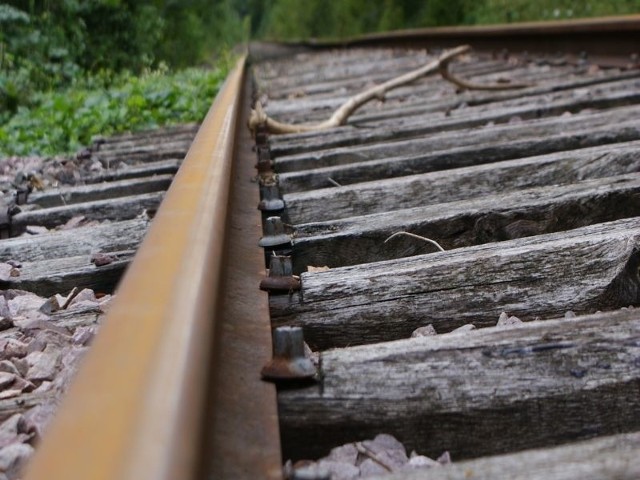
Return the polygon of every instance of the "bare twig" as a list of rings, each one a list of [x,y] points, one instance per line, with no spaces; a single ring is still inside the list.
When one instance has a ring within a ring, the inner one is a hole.
[[[337,187],[340,187],[343,186],[336,181],[330,177],[327,177],[327,180],[332,184]]]
[[[368,457],[390,472],[393,471],[392,467],[389,465],[382,459],[373,451],[367,447],[361,442],[356,442],[355,445],[358,452]]]
[[[440,246],[437,242],[431,239],[417,235],[412,233],[401,231],[393,234],[387,238],[384,242],[385,243],[386,243],[393,238],[400,235],[405,235],[414,238],[422,240],[432,244],[437,247],[440,251],[445,252],[444,248]]]
[[[249,120],[249,128],[253,133],[258,126],[264,125],[270,133],[275,134],[297,133],[322,130],[336,127],[345,124],[347,120],[355,111],[368,102],[374,99],[383,100],[388,91],[410,83],[424,76],[437,72],[443,62],[448,62],[454,58],[470,50],[470,46],[464,45],[445,52],[438,58],[419,68],[364,91],[351,97],[335,111],[329,119],[323,122],[314,124],[301,124],[297,125],[278,122],[266,115],[260,102],[256,102],[255,108],[251,113]]]
[[[532,86],[531,84],[521,83],[508,83],[486,84],[477,84],[457,77],[449,71],[448,67],[451,59],[446,60],[441,62],[439,66],[439,72],[444,79],[463,89],[470,90],[482,90],[495,91],[517,89],[526,88]]]

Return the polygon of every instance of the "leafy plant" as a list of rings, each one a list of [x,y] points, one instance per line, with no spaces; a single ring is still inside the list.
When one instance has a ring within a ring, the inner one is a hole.
[[[127,72],[108,79],[109,87],[103,87],[104,78],[90,78],[85,81],[79,81],[65,91],[36,94],[33,108],[20,107],[15,115],[6,123],[0,127],[0,156],[17,155],[52,155],[75,151],[90,142],[92,136],[99,134],[110,134],[125,131],[145,129],[161,125],[200,121],[204,116],[226,74],[226,68],[209,70],[201,69],[188,69],[173,73],[166,70],[166,66],[137,77]]]

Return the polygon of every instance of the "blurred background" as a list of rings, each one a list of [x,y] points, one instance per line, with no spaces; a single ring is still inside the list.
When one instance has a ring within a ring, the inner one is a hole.
[[[0,3],[0,154],[53,154],[72,150],[87,142],[93,134],[151,127],[162,124],[199,120],[211,101],[201,102],[215,94],[231,63],[230,47],[250,39],[291,40],[314,38],[335,39],[366,33],[406,28],[564,19],[635,13],[640,12],[640,0],[202,0],[15,0]],[[192,92],[192,101],[179,94]]]

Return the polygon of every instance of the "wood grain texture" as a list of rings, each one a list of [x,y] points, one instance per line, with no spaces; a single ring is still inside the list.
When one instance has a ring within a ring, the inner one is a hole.
[[[146,177],[154,175],[175,174],[181,164],[181,160],[175,159],[169,159],[148,163],[136,164],[130,165],[120,164],[120,168],[112,169],[83,178],[83,182],[87,184],[94,183],[117,181],[126,179],[135,178]]]
[[[478,145],[465,146],[434,152],[427,151],[421,154],[366,161],[278,175],[279,185],[283,194],[322,188],[334,187],[329,178],[343,186],[363,182],[470,166],[546,154],[561,151],[636,140],[640,139],[640,128],[636,119],[617,122],[613,117],[605,125],[590,127],[586,124],[573,130],[558,130],[559,124],[555,129],[551,129],[543,136],[534,136],[513,140],[502,141],[499,129],[493,130],[492,141]]]
[[[616,220],[640,215],[640,177],[636,173],[590,180],[563,186],[554,185],[519,190],[501,194],[479,196],[473,199],[417,207],[338,220],[297,225],[293,241],[294,273],[305,271],[308,265],[336,267],[386,260],[436,251],[429,243],[404,236],[384,241],[394,233],[404,231],[434,240],[446,250],[572,229],[596,223]]]
[[[534,126],[543,132],[546,125],[554,125],[564,131],[581,122],[597,122],[597,118],[606,118],[615,113],[616,106],[621,106],[619,115],[624,116],[624,112],[635,109],[622,101],[618,101],[620,96],[624,97],[630,93],[617,93],[605,101],[597,101],[597,93],[593,97],[584,93],[576,99],[574,91],[555,93],[564,95],[561,101],[550,101],[551,94],[546,94],[535,103],[529,98],[514,100],[504,105],[500,103],[461,108],[449,111],[434,110],[431,114],[431,118],[423,120],[421,126],[431,125],[440,127],[409,138],[402,134],[387,139],[383,142],[362,145],[354,144],[339,148],[331,148],[321,144],[317,149],[292,156],[283,156],[276,147],[272,147],[272,154],[276,159],[276,170],[283,173],[303,169],[315,168],[389,157],[433,151],[485,142],[492,132],[497,131],[507,140],[510,132],[513,139],[522,136],[535,136],[535,132],[527,132]],[[402,117],[387,127],[402,131],[402,127],[412,128],[406,118]],[[583,109],[606,108],[614,111],[584,112]],[[371,128],[365,128],[360,135],[366,135],[370,133]],[[503,133],[500,129],[503,124],[511,124]],[[458,130],[465,130],[465,135],[460,135]],[[491,128],[477,128],[497,124]]]
[[[322,352],[319,384],[305,388],[280,391],[279,396],[281,427],[284,449],[295,458],[311,458],[325,454],[331,446],[371,437],[380,432],[394,434],[407,448],[435,458],[446,449],[457,460],[484,455],[492,455],[545,446],[550,446],[595,436],[628,432],[640,428],[640,342],[640,321],[634,309],[578,318],[529,323],[517,328],[505,329],[493,328],[467,333],[427,337]]]
[[[408,337],[415,328],[431,323],[440,334],[472,322],[479,327],[494,325],[501,312],[505,311],[524,320],[560,316],[567,310],[585,313],[635,304],[640,301],[640,281],[638,274],[640,235],[640,218],[632,218],[580,228],[575,230],[465,248],[449,251],[335,269],[323,272],[301,274],[302,288],[298,294],[271,297],[272,318],[274,325],[303,325],[307,342],[314,347],[323,349],[338,346],[355,345]]]
[[[133,219],[145,211],[155,211],[163,198],[165,192],[154,192],[149,194],[136,195],[107,200],[102,200],[22,212],[12,217],[11,229],[14,235],[21,233],[29,225],[40,225],[51,228],[64,224],[74,216],[82,215],[89,220],[106,220],[117,221]]]
[[[349,125],[331,130],[330,134],[320,135],[298,134],[287,138],[286,148],[280,143],[271,147],[275,157],[338,147],[369,144],[419,136],[438,132],[483,126],[490,122],[506,122],[516,115],[525,118],[535,118],[559,115],[566,111],[576,113],[587,108],[603,109],[639,103],[638,83],[640,79],[626,81],[626,89],[609,92],[603,88],[577,98],[569,98],[563,101],[547,104],[543,100],[533,107],[527,105],[501,109],[490,109],[483,113],[474,114],[472,110],[454,118],[447,118],[446,112],[421,114],[383,121],[370,127]]]
[[[112,263],[98,267],[92,264],[90,255],[48,259],[34,262],[24,262],[20,268],[20,276],[14,277],[7,281],[0,281],[0,289],[17,289],[30,291],[44,297],[60,294],[66,294],[76,286],[80,289],[89,288],[97,292],[106,293],[112,293],[133,256],[134,252],[130,251],[118,255]]]
[[[118,222],[105,222],[100,224],[72,229],[49,232],[44,235],[33,235],[17,237],[1,241],[0,261],[32,262],[54,258],[58,258],[85,255],[89,256],[94,253],[101,252],[131,250],[136,249],[143,237],[149,224],[149,219],[135,219]]]
[[[293,224],[330,220],[394,210],[475,198],[492,193],[514,191],[525,188],[557,184],[561,185],[592,178],[598,178],[640,171],[640,158],[637,153],[640,148],[640,142],[629,142],[561,152],[537,157],[531,157],[456,169],[355,184],[347,187],[321,189],[284,195],[286,207],[286,220]]]
[[[29,195],[28,202],[44,208],[68,205],[77,203],[111,199],[115,197],[137,195],[167,190],[174,176],[166,174],[147,177],[142,179],[137,178],[112,181],[97,184],[55,188],[48,189],[42,192],[36,192]]]
[[[147,145],[132,148],[122,149],[103,149],[93,153],[92,157],[100,161],[105,168],[112,168],[122,162],[150,162],[175,158],[183,158],[186,154],[191,144],[191,140]]]

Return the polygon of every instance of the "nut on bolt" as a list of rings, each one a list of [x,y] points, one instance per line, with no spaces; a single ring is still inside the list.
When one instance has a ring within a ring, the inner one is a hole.
[[[282,246],[291,244],[291,238],[285,231],[284,223],[282,221],[281,217],[273,216],[266,219],[264,230],[264,235],[259,242],[259,246],[265,248],[270,248],[278,246]]]
[[[263,367],[261,374],[264,379],[273,381],[284,380],[297,380],[313,378],[316,374],[316,368],[311,359],[305,356],[304,341],[303,332],[301,327],[295,327],[285,326],[276,328],[273,332],[273,356],[271,361]]]
[[[290,256],[280,255],[274,255],[269,257],[270,261],[269,268],[269,276],[261,281],[259,289],[270,292],[288,292],[298,290],[301,288],[300,277],[293,275],[292,260]]]
[[[278,185],[261,185],[260,190],[261,200],[258,206],[258,209],[264,212],[275,212],[282,211],[285,206],[284,202],[282,198],[280,198]]]

